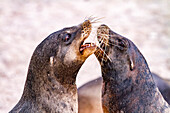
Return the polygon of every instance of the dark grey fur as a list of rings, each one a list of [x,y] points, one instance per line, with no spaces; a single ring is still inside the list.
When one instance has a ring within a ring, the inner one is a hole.
[[[80,68],[86,59],[90,54],[88,56],[80,54],[79,49],[81,43],[84,37],[82,37],[83,29],[90,26],[82,26],[85,24],[80,24],[80,25],[62,29],[62,30],[55,32],[48,36],[45,40],[41,42],[35,50],[32,56],[29,67],[26,81],[22,97],[14,108],[9,113],[77,113],[78,108],[77,97],[77,88],[75,83],[77,74]],[[68,41],[65,41],[66,35],[70,37]],[[88,24],[92,24],[87,22],[86,22]]]
[[[97,57],[101,65],[103,81],[102,96],[102,101],[103,111],[106,113],[116,113],[118,112],[123,113],[121,112],[130,113],[166,113],[170,112],[170,110],[169,106],[165,100],[164,100],[155,83],[153,80],[152,75],[145,59],[141,53],[135,45],[135,44],[126,38],[114,32],[105,25],[101,25],[98,29],[98,31],[103,31],[99,33],[98,34],[98,38],[101,42],[101,46],[102,50],[98,49],[95,54]],[[103,42],[103,44],[101,40],[103,36],[102,35],[103,33],[107,36]],[[102,51],[104,49],[105,53]],[[105,31],[107,32],[105,34],[104,31]]]

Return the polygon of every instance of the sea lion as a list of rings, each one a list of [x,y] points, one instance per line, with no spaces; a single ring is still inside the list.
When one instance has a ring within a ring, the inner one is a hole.
[[[77,88],[75,83],[77,74],[80,68],[84,62],[87,58],[89,56],[94,53],[96,46],[91,43],[83,44],[85,39],[87,38],[91,32],[92,27],[92,23],[89,19],[83,22],[83,23],[76,26],[65,28],[51,34],[38,45],[33,54],[29,65],[27,77],[23,93],[21,98],[17,104],[10,112],[11,113],[55,113],[53,112],[60,113],[77,113],[78,111],[77,92]]]
[[[162,79],[161,77],[154,73],[152,73],[153,78],[158,88],[162,95],[169,105],[170,105],[170,84],[168,84],[166,80]]]
[[[102,77],[100,77],[85,84],[79,88],[78,89],[78,113],[102,113],[101,98],[101,93],[102,81]]]
[[[133,42],[126,38],[114,32],[106,25],[102,25],[98,28],[97,33],[97,37],[100,44],[100,47],[98,47],[95,53],[96,56],[101,65],[102,75],[103,79],[102,92],[102,104],[103,112],[106,113],[123,112],[130,113],[142,112],[151,113],[149,112],[158,113],[166,113],[170,112],[170,107],[166,101],[164,100],[155,83],[153,79],[149,68],[145,59]]]
[[[79,88],[78,89],[78,113],[103,113],[101,99],[102,80],[102,77],[100,77],[98,78],[86,83]],[[164,98],[168,103],[169,105],[170,103],[170,85],[166,83],[166,81],[157,75],[158,74],[152,73],[153,78],[159,90]]]

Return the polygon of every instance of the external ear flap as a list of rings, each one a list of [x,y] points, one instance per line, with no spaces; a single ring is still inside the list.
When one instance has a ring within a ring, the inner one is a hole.
[[[135,56],[133,52],[129,52],[128,57],[129,59],[130,69],[132,72],[135,68],[135,57],[133,56]]]
[[[133,63],[132,59],[130,59],[130,69],[132,72],[135,67],[134,62]]]

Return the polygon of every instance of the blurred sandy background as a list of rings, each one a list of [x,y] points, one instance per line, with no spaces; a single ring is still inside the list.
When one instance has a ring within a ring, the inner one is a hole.
[[[0,113],[5,113],[12,109],[21,97],[24,86],[24,83],[26,78],[27,70],[31,56],[36,46],[46,37],[53,32],[69,26],[76,25],[84,21],[85,17],[91,16],[92,15],[98,17],[105,17],[101,22],[106,24],[116,32],[132,40],[138,47],[145,57],[150,67],[151,71],[156,73],[163,77],[163,78],[170,79],[170,0],[142,0],[144,1],[136,0],[101,0],[103,1],[95,0],[81,0],[77,1],[51,0],[14,0],[0,0]],[[99,64],[93,55],[87,59],[87,60],[80,70],[77,81],[77,85],[80,86],[86,82],[97,77],[101,76]]]

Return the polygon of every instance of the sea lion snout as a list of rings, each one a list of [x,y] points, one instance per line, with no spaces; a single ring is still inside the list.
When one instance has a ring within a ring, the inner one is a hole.
[[[131,45],[131,41],[126,38],[112,31],[107,25],[103,24],[99,26],[97,30],[97,38],[99,42],[99,45],[95,54],[100,62],[101,65],[107,65],[110,63],[104,63],[107,62],[111,62],[111,64],[119,65],[123,66],[127,65],[130,70],[133,70],[135,65],[132,52]],[[108,65],[107,67],[109,67]],[[119,66],[118,67],[119,69]]]
[[[129,48],[128,40],[127,40],[121,36],[111,30],[107,25],[103,24],[99,26],[97,30],[97,38],[99,42],[99,45],[95,53],[95,54],[99,61],[101,65],[107,65],[114,64],[113,62],[115,62],[115,64],[124,65],[125,64],[121,64],[118,62],[122,59],[120,58],[125,58],[127,54],[128,46]],[[106,62],[110,62],[112,63],[104,63]],[[113,67],[111,66],[105,66],[107,67]],[[113,68],[109,68],[111,69]]]
[[[84,42],[88,37],[90,34],[92,30],[92,25],[90,20],[87,20],[81,24],[82,30],[81,38],[82,37],[81,39],[80,50],[81,55],[86,58],[90,55],[94,53],[96,48],[96,45],[93,43],[84,43]]]

